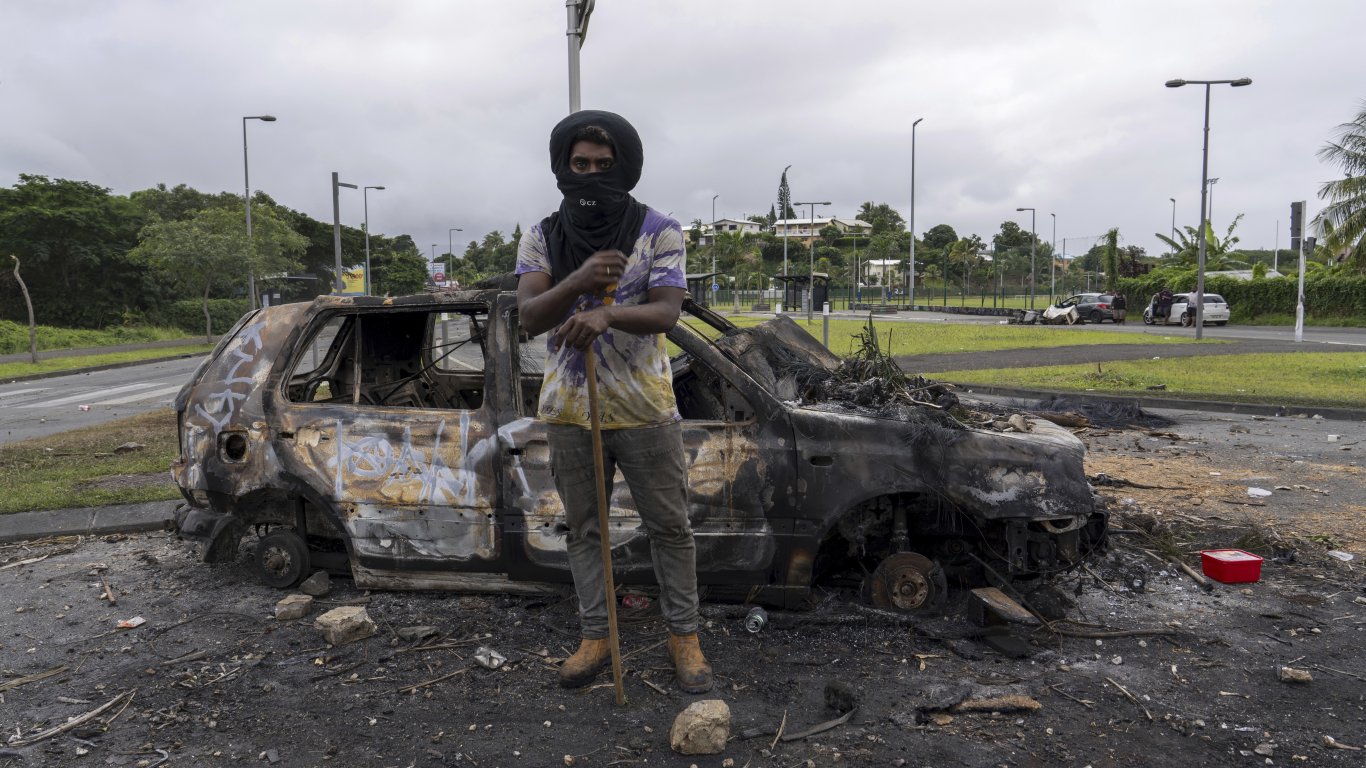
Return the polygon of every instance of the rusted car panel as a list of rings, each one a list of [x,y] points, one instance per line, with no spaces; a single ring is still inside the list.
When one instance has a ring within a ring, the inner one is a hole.
[[[182,450],[173,472],[190,505],[178,521],[185,537],[206,543],[205,559],[232,558],[243,533],[252,525],[283,526],[341,559],[362,587],[461,588],[568,580],[563,510],[554,486],[545,426],[535,419],[544,340],[520,337],[513,293],[485,291],[391,299],[326,297],[312,303],[266,308],[247,317],[177,398]],[[1021,435],[944,426],[944,418],[886,418],[818,403],[801,404],[787,369],[793,365],[832,370],[841,362],[785,317],[743,330],[688,301],[685,321],[668,336],[681,352],[672,359],[689,468],[689,508],[697,542],[699,581],[718,593],[788,604],[801,603],[817,571],[854,564],[865,570],[896,551],[915,551],[968,575],[984,557],[1011,575],[1028,575],[1069,566],[1103,545],[1105,524],[1082,471],[1083,446],[1072,434],[1043,421]],[[653,581],[648,541],[625,483],[618,475],[611,499],[610,530],[614,563],[624,583]]]

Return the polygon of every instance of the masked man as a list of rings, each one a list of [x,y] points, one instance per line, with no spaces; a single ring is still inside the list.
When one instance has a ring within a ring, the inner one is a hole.
[[[564,687],[586,686],[610,661],[606,602],[589,419],[585,355],[595,356],[608,498],[616,468],[621,470],[649,537],[661,608],[669,633],[668,645],[681,689],[693,694],[711,689],[714,678],[698,644],[698,607],[694,540],[687,513],[687,467],[663,334],[677,323],[686,289],[684,243],[680,224],[630,196],[641,175],[644,154],[638,133],[624,118],[609,112],[580,111],[562,120],[550,133],[550,164],[563,198],[559,210],[528,230],[519,243],[517,265],[520,324],[532,336],[551,330],[538,416],[547,423],[553,470],[568,524],[567,553],[579,604],[581,645],[559,670]]]

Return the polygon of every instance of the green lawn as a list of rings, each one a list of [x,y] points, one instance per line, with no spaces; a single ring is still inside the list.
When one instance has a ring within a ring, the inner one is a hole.
[[[60,372],[90,367],[179,356],[204,354],[212,349],[212,345],[199,344],[192,345],[143,349],[123,352],[48,358],[42,359],[36,364],[26,362],[0,363],[0,379],[11,378],[38,373]]]
[[[169,473],[169,465],[178,453],[175,419],[172,410],[166,409],[96,426],[18,442],[0,446],[0,486],[6,490],[0,497],[0,514],[36,510],[83,507],[172,499],[180,497]],[[114,453],[114,449],[128,441],[145,445],[142,450],[121,454]]]
[[[875,317],[873,321],[885,351],[889,338],[893,356],[935,353],[967,352],[1103,344],[1184,344],[1197,342],[1185,337],[1108,332],[1073,326],[1019,326],[984,324],[931,323],[880,320]],[[830,321],[830,349],[839,355],[848,354],[857,336],[864,330],[866,322],[861,320],[840,319]],[[804,317],[794,317],[798,324],[819,340],[823,335],[822,322],[818,317],[808,325]],[[727,318],[740,327],[756,325],[770,318],[757,315],[740,315]],[[1208,340],[1199,343],[1207,344],[1224,342]],[[693,322],[694,329],[702,324]]]
[[[1122,361],[1094,364],[939,372],[933,378],[963,384],[1057,390],[1092,391],[1103,393],[1161,397],[1366,408],[1366,353],[1310,353],[1215,355],[1209,357]],[[1165,384],[1162,390],[1148,389]]]

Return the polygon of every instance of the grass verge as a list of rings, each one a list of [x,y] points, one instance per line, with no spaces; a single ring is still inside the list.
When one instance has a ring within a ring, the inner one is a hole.
[[[969,352],[1105,344],[1174,344],[1197,343],[1192,339],[1170,336],[1108,332],[1073,326],[1017,326],[990,324],[962,324],[905,322],[875,319],[874,323],[884,350],[890,342],[892,356],[938,353]],[[865,320],[840,319],[830,321],[830,349],[838,355],[849,355],[866,325]],[[742,315],[727,317],[736,325],[747,328],[772,318],[763,316]],[[797,324],[820,340],[823,334],[822,321],[818,318],[808,324],[804,318],[793,317]],[[691,326],[700,331],[706,326],[695,321]],[[1198,343],[1223,343],[1214,339]]]
[[[1183,359],[1118,361],[1096,364],[937,372],[934,379],[965,384],[1056,390],[1068,390],[1174,398],[1360,408],[1366,408],[1366,352],[1223,355]]]
[[[6,490],[0,497],[0,514],[38,510],[96,506],[172,499],[180,497],[167,469],[178,453],[174,411],[164,409],[95,426],[0,446],[0,487]],[[144,449],[120,454],[114,448],[129,442],[143,444]]]
[[[48,358],[42,359],[36,364],[29,362],[16,362],[0,364],[0,379],[12,378],[40,373],[52,373],[108,365],[179,356],[204,354],[212,350],[212,345],[199,344],[192,345],[133,350],[123,352]]]
[[[187,338],[187,332],[177,328],[152,326],[118,327],[102,330],[64,328],[40,325],[35,328],[38,351],[106,346]],[[0,319],[0,354],[22,353],[29,351],[28,325]]]

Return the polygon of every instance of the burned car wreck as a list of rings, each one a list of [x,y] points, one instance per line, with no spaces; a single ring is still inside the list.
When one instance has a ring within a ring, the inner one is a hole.
[[[248,530],[257,532],[256,569],[269,585],[291,586],[319,566],[351,575],[359,588],[528,591],[548,582],[569,582],[562,508],[553,483],[545,426],[534,417],[543,374],[544,340],[520,334],[515,294],[490,290],[397,298],[337,297],[261,309],[242,318],[201,365],[176,399],[180,454],[171,471],[187,502],[176,518],[181,535],[202,544],[206,561],[234,559]],[[1045,575],[1074,566],[1104,548],[1108,524],[1083,471],[1084,446],[1072,433],[1049,422],[1032,420],[1024,432],[991,430],[954,415],[962,410],[942,387],[925,385],[922,404],[889,404],[876,384],[835,386],[851,369],[785,316],[743,329],[688,300],[678,326],[667,335],[689,466],[690,517],[696,534],[698,578],[708,597],[804,608],[818,579],[858,582],[876,605],[906,610],[939,606],[948,587]],[[610,533],[618,584],[653,583],[648,541],[624,482],[614,484]],[[841,401],[832,390],[855,393]]]

